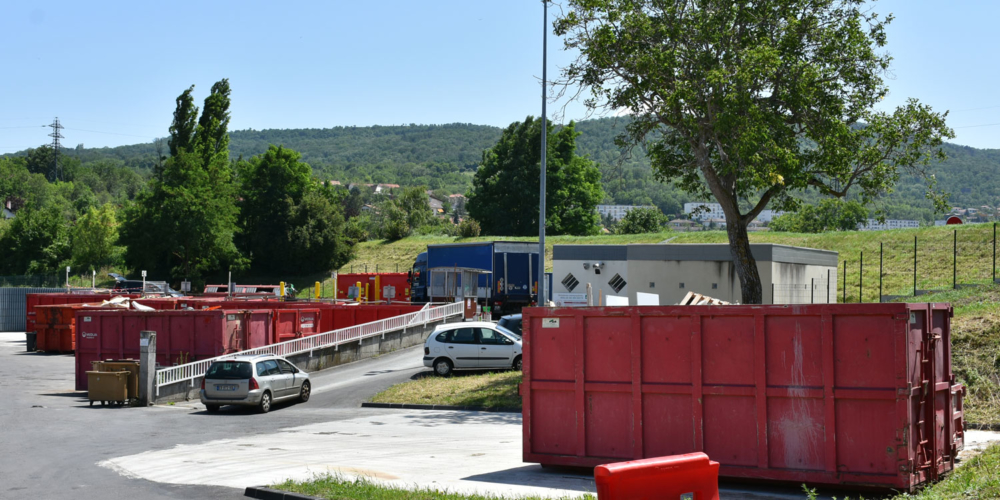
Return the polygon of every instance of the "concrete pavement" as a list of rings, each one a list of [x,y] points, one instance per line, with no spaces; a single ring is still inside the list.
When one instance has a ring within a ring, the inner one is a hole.
[[[312,374],[315,394],[308,404],[282,404],[266,416],[232,407],[210,415],[196,401],[156,407],[115,409],[89,406],[84,392],[73,392],[73,356],[24,353],[24,334],[0,333],[0,438],[4,452],[0,454],[0,499],[41,498],[64,499],[152,498],[161,499],[185,498],[238,499],[244,486],[266,484],[290,478],[305,479],[322,472],[369,477],[396,484],[510,495],[576,496],[594,489],[591,476],[563,470],[546,470],[520,461],[521,423],[519,414],[361,409],[359,405],[375,393],[424,371],[418,347]],[[724,499],[803,499],[797,487],[723,485]],[[998,433],[968,431],[966,448],[977,448],[998,439]]]

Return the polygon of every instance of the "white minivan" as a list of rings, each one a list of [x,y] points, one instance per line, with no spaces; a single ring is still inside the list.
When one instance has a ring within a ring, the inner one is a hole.
[[[425,366],[433,368],[435,373],[440,376],[448,376],[455,369],[494,369],[499,368],[521,370],[522,346],[521,337],[514,333],[491,322],[464,322],[439,325],[425,342],[423,362]]]

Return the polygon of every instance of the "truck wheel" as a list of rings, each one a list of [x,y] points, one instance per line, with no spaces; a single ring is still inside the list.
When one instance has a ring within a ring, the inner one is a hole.
[[[445,358],[441,358],[434,362],[434,370],[436,375],[444,377],[450,376],[452,372],[453,368],[451,361]]]

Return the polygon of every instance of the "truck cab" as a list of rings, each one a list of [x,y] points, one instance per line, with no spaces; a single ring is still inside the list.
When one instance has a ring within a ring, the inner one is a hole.
[[[427,252],[422,252],[417,257],[410,273],[409,279],[411,290],[411,303],[424,303],[428,302],[427,284],[428,275],[427,271],[428,267]]]

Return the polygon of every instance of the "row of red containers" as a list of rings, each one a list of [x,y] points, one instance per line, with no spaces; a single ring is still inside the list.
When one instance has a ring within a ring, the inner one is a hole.
[[[843,304],[788,306],[672,306],[585,308],[528,308],[524,309],[523,418],[523,457],[525,462],[590,467],[609,462],[702,452],[721,464],[721,477],[842,485],[864,485],[910,491],[954,468],[957,453],[963,447],[962,388],[951,373],[950,304]]]
[[[138,303],[157,310],[180,310],[190,308],[198,310],[213,309],[241,310],[246,309],[266,309],[279,311],[273,317],[273,335],[268,343],[277,343],[304,335],[333,330],[404,314],[418,310],[419,306],[402,305],[350,306],[321,303],[250,300],[244,301],[225,301],[220,298],[188,298],[164,298],[142,299]],[[68,304],[64,305],[36,306],[34,313],[37,350],[49,352],[72,352],[75,348],[75,312],[80,309],[94,309],[93,304]]]
[[[118,359],[136,358],[139,353],[139,331],[148,330],[157,332],[157,363],[161,366],[172,366],[254,348],[396,316],[419,310],[414,306],[335,306],[328,304],[321,308],[289,307],[265,308],[281,302],[254,302],[243,304],[221,302],[209,309],[197,310],[161,310],[149,312],[119,309],[73,309],[75,320],[76,386],[79,391],[87,388],[86,371],[91,369],[91,361],[113,358]],[[327,322],[331,328],[321,328]]]

